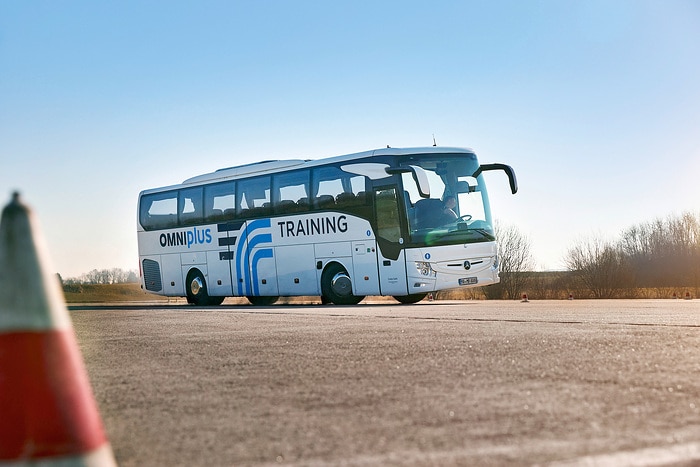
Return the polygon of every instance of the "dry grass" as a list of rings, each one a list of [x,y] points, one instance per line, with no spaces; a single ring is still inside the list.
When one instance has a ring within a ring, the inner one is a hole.
[[[184,298],[171,298],[144,292],[139,284],[73,284],[64,286],[64,295],[67,303],[139,302],[148,301],[158,301],[171,302],[180,300],[184,302]],[[693,298],[700,296],[697,289],[680,287],[670,288],[639,288],[622,290],[615,298],[640,299],[662,299],[673,298],[674,292],[677,298],[685,298],[687,293]],[[549,290],[545,292],[534,287],[524,291],[530,299],[567,299],[570,292],[578,299],[594,298],[590,292],[585,290]],[[444,290],[434,294],[434,298],[438,300],[486,300],[482,288],[473,288]],[[286,304],[310,305],[321,303],[320,297],[309,296],[307,297],[281,297],[277,303]],[[248,304],[247,300],[242,297],[228,297],[224,304]],[[390,297],[368,297],[370,301],[394,300]]]
[[[64,295],[67,303],[87,303],[110,302],[129,302],[140,301],[163,300],[167,301],[168,298],[144,292],[138,283],[130,283],[126,284],[73,284],[64,286]]]

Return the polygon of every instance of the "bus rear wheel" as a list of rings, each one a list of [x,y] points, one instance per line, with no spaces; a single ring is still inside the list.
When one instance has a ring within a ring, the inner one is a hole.
[[[419,293],[415,294],[411,294],[403,296],[393,296],[397,301],[403,304],[414,304],[420,301],[426,297],[428,293]]]
[[[344,267],[336,262],[327,266],[322,275],[321,282],[322,296],[322,300],[329,301],[337,305],[353,305],[359,303],[365,296],[356,296],[352,294],[352,280]]]
[[[199,306],[205,306],[218,305],[223,302],[224,297],[211,297],[208,295],[206,282],[202,273],[198,269],[193,269],[188,274],[186,284],[187,302]]]
[[[276,296],[246,296],[247,300],[254,306],[269,306],[274,304],[280,298]]]

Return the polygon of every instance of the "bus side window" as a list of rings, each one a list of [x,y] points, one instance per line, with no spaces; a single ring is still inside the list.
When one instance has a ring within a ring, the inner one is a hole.
[[[346,172],[337,167],[331,166],[314,169],[313,175],[315,196],[313,200],[317,209],[347,209],[351,210],[366,203],[366,198],[364,195],[366,188],[366,177]]]
[[[141,200],[141,205],[140,220],[142,227],[146,230],[153,230],[177,227],[177,215],[178,191],[171,191],[169,192],[152,194],[143,196]]]
[[[308,210],[308,203],[304,204],[303,200],[308,199],[309,191],[309,178],[310,174],[308,170],[289,172],[278,174],[273,177],[273,209],[275,213],[280,214],[303,211]]]
[[[217,222],[234,219],[235,215],[235,183],[231,181],[212,185],[205,186],[204,192],[205,218],[206,222]]]
[[[192,225],[200,223],[203,221],[203,187],[197,187],[180,190],[178,203],[179,221],[179,225]]]
[[[271,214],[270,185],[271,180],[270,176],[264,176],[243,180],[238,182],[237,206],[237,215],[240,217],[259,217]]]

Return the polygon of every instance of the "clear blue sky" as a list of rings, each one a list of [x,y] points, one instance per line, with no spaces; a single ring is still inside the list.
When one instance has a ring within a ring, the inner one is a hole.
[[[622,229],[659,217],[700,209],[700,2],[695,0],[569,1],[191,1],[0,1],[0,202],[4,206],[16,188],[39,215],[55,267],[66,278],[97,268],[138,269],[135,223],[137,194],[142,189],[178,183],[186,178],[222,167],[272,158],[319,158],[383,147],[431,146],[433,133],[439,145],[472,147],[483,162],[507,162],[517,170],[521,191],[512,197],[503,174],[488,174],[494,216],[505,224],[512,224],[530,238],[538,269],[561,268],[566,250],[583,237],[617,238]]]

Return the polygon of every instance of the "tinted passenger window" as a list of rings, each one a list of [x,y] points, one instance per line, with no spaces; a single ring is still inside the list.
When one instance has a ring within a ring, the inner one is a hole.
[[[237,215],[245,217],[248,216],[254,217],[268,215],[271,213],[270,193],[270,177],[266,176],[243,180],[238,182],[237,209]]]
[[[274,207],[275,213],[283,214],[289,212],[294,212],[305,211],[309,209],[309,171],[299,171],[279,174],[273,177]]]
[[[179,201],[179,223],[182,225],[190,225],[202,223],[203,219],[203,191],[202,187],[197,187],[180,190]]]
[[[178,191],[170,191],[172,192],[159,193],[148,195],[144,195],[141,200],[140,209],[140,220],[141,224],[145,230],[154,230],[175,227],[177,226],[178,198]]]
[[[208,222],[215,222],[233,219],[235,212],[235,186],[234,182],[225,182],[205,187],[205,217]]]
[[[346,172],[337,167],[323,167],[314,170],[313,174],[313,178],[315,190],[314,205],[320,209],[331,209],[335,208],[342,209],[366,204],[366,179],[364,176]]]

